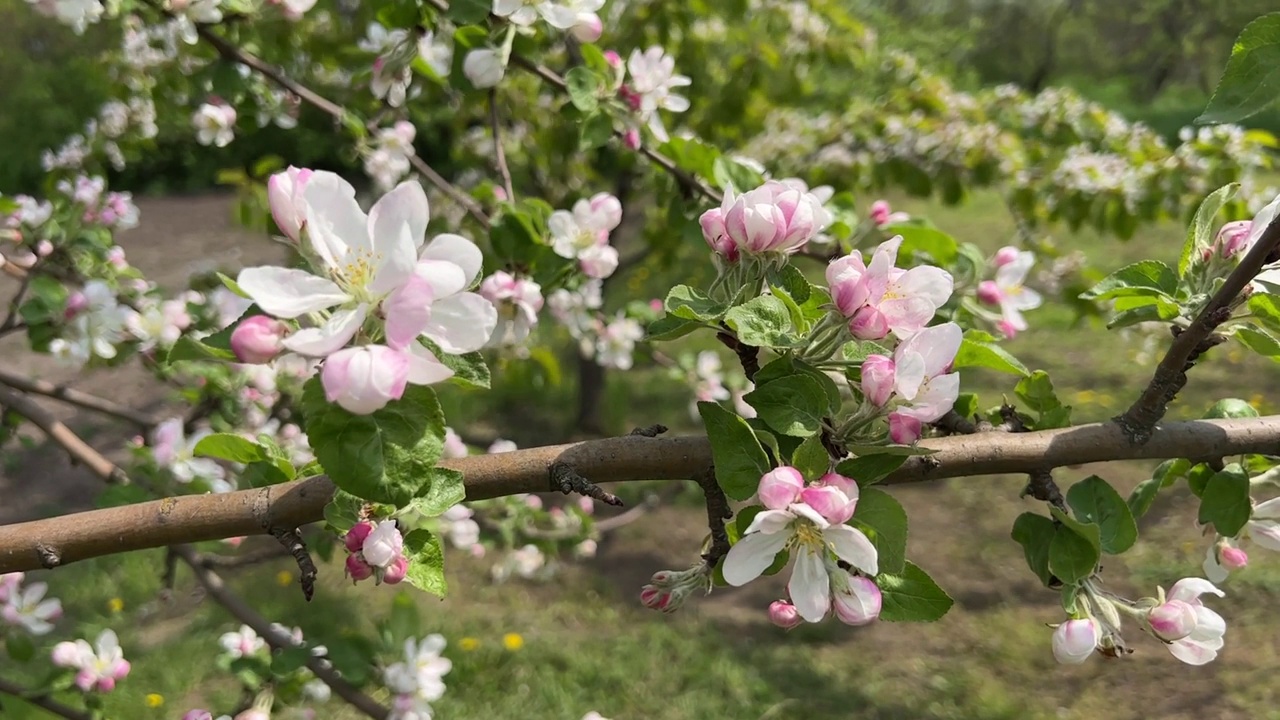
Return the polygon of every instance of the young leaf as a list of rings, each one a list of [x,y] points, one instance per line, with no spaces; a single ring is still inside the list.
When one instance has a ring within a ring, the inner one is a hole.
[[[678,318],[709,323],[717,322],[727,309],[721,304],[711,300],[697,289],[684,285],[677,285],[669,292],[665,302],[665,308],[670,315]]]
[[[903,572],[908,534],[908,521],[906,512],[898,501],[888,493],[875,489],[863,489],[860,493],[853,518],[856,527],[863,531],[877,548],[879,569],[881,573],[897,574]]]
[[[845,460],[837,465],[836,472],[857,482],[860,487],[865,487],[879,482],[904,464],[909,456],[901,454],[892,454],[879,453],[863,455]]]
[[[875,579],[882,592],[882,607],[880,619],[889,622],[930,622],[938,620],[946,614],[953,604],[953,600],[922,569],[907,561],[901,574],[880,573]]]
[[[965,334],[953,363],[954,368],[973,367],[984,367],[1003,372],[1027,376],[1030,372],[1022,363],[995,342],[995,338],[988,333],[977,330],[969,330]]]
[[[1192,265],[1198,262],[1204,251],[1211,247],[1214,236],[1215,218],[1221,210],[1232,198],[1240,187],[1239,183],[1231,183],[1220,188],[1206,198],[1200,205],[1188,230],[1187,235],[1178,265],[1178,277],[1185,277]]]
[[[817,433],[828,407],[828,396],[819,382],[805,374],[796,374],[768,382],[745,395],[744,400],[756,410],[759,418],[765,421],[771,428],[784,435],[806,437]]]
[[[595,112],[599,104],[599,96],[601,85],[601,79],[590,68],[580,65],[569,70],[565,77],[566,88],[571,101],[574,106],[585,113]]]
[[[790,347],[799,341],[791,332],[790,315],[785,305],[776,297],[765,295],[755,298],[742,305],[730,309],[725,316],[725,321],[736,333],[738,338],[742,343],[757,347]]]
[[[822,443],[819,435],[815,434],[800,444],[792,454],[790,465],[795,468],[809,481],[815,481],[825,475],[830,467],[830,456]]]
[[[1138,535],[1137,525],[1127,504],[1110,484],[1098,476],[1091,476],[1069,487],[1066,498],[1078,519],[1086,523],[1096,524],[1099,528],[1102,551],[1112,555],[1125,552],[1136,542]]]
[[[1248,308],[1255,318],[1269,330],[1273,332],[1280,332],[1280,300],[1270,293],[1255,293],[1249,298]]]
[[[234,353],[229,350],[216,348],[194,339],[188,335],[182,335],[170,349],[167,355],[167,362],[171,363],[181,361],[210,361],[237,362]]]
[[[447,468],[435,467],[430,470],[427,481],[427,489],[403,507],[402,512],[406,514],[412,512],[426,518],[439,516],[465,499],[464,477],[462,473]]]
[[[1022,546],[1027,563],[1032,572],[1047,586],[1051,583],[1052,574],[1049,569],[1049,559],[1050,547],[1056,531],[1056,526],[1050,518],[1030,512],[1024,512],[1014,522],[1011,534],[1012,539]]]
[[[1256,19],[1247,25],[1235,42],[1227,65],[1206,109],[1195,121],[1199,124],[1212,124],[1238,122],[1259,112],[1275,101],[1280,94],[1280,13],[1270,13]]]
[[[1247,326],[1238,326],[1235,331],[1236,337],[1248,348],[1265,357],[1280,360],[1280,341],[1269,333],[1264,330]]]
[[[483,355],[478,351],[461,354],[451,354],[442,352],[438,345],[432,341],[425,338],[420,338],[420,342],[434,353],[440,362],[453,371],[454,375],[449,379],[450,383],[465,387],[480,389],[490,389],[491,374]]]
[[[673,340],[684,336],[704,326],[701,322],[677,317],[672,315],[667,315],[649,324],[646,328],[646,341],[664,341]]]
[[[1128,506],[1135,520],[1146,514],[1158,493],[1162,488],[1171,486],[1176,479],[1185,475],[1191,468],[1190,462],[1184,459],[1172,459],[1162,462],[1155,470],[1152,477],[1138,484],[1131,493],[1127,501]]]
[[[1249,476],[1238,463],[1232,463],[1209,478],[1202,495],[1198,519],[1201,524],[1213,524],[1219,534],[1228,537],[1234,537],[1238,535],[1250,518],[1252,510]]]
[[[711,444],[717,482],[729,498],[740,501],[746,500],[756,493],[761,477],[770,470],[771,466],[763,448],[747,423],[737,415],[712,402],[698,402],[698,409]]]
[[[234,434],[226,433],[215,433],[202,438],[193,449],[193,454],[198,457],[216,458],[238,463],[249,463],[267,460],[267,455],[262,446],[255,442]]]
[[[1143,260],[1120,269],[1105,278],[1088,291],[1080,295],[1083,300],[1105,300],[1119,297],[1134,296],[1162,295],[1172,300],[1177,292],[1178,278],[1173,269],[1161,262],[1153,260]]]
[[[409,561],[405,580],[415,587],[443,598],[447,592],[447,585],[444,574],[444,558],[441,538],[424,529],[416,529],[404,537],[405,553]]]
[[[1100,556],[1098,548],[1092,541],[1067,525],[1059,525],[1055,532],[1049,548],[1048,567],[1051,573],[1064,583],[1071,584],[1076,583],[1092,575]]]

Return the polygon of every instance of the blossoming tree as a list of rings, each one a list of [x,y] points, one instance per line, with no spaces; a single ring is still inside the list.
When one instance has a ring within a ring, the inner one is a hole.
[[[869,39],[838,63],[879,68],[892,103],[878,118],[861,99],[838,121],[795,105],[742,121],[754,159],[719,149],[713,120],[678,126],[680,113],[695,115],[700,81],[731,91],[754,82],[770,100],[806,71],[803,56],[774,80],[676,71],[723,37],[722,28],[691,26],[678,43],[596,46],[631,11],[644,18],[658,7],[597,0],[423,0],[317,6],[316,0],[29,0],[33,9],[77,30],[108,21],[121,28],[118,93],[85,132],[46,154],[47,196],[3,198],[3,269],[18,285],[0,333],[24,333],[32,349],[76,369],[136,361],[183,391],[194,413],[156,421],[120,404],[0,369],[0,407],[41,430],[117,490],[105,509],[0,527],[0,609],[9,657],[51,667],[45,686],[25,689],[0,678],[0,692],[26,696],[63,718],[91,717],[131,668],[114,631],[37,648],[61,620],[62,604],[25,573],[112,553],[162,547],[244,625],[221,636],[222,662],[245,686],[236,720],[257,719],[338,697],[372,718],[429,718],[451,666],[442,637],[415,633],[403,607],[393,610],[381,646],[333,652],[262,616],[224,586],[206,543],[269,534],[297,561],[307,599],[315,592],[316,554],[343,548],[345,575],[368,590],[404,583],[443,596],[445,545],[484,555],[486,531],[506,543],[494,578],[535,577],[558,547],[589,557],[599,532],[593,506],[623,502],[596,482],[694,480],[705,495],[709,534],[685,570],[656,569],[639,602],[671,613],[695,596],[789,571],[786,596],[761,609],[775,625],[939,620],[953,601],[906,553],[907,513],[881,485],[996,473],[1027,474],[1026,493],[1045,506],[1011,520],[1031,573],[1062,600],[1048,647],[1063,664],[1128,653],[1140,633],[1190,665],[1210,663],[1224,647],[1225,621],[1210,605],[1231,571],[1248,563],[1248,546],[1280,550],[1278,498],[1262,499],[1280,465],[1280,420],[1226,402],[1213,419],[1171,423],[1163,417],[1194,366],[1224,342],[1280,359],[1280,197],[1257,186],[1269,139],[1233,128],[1190,132],[1178,149],[1067,94],[959,93],[900,54],[874,55]],[[200,145],[228,147],[249,118],[289,129],[304,107],[329,117],[372,183],[371,199],[340,173],[270,163],[233,177],[249,220],[257,209],[291,259],[195,279],[191,288],[168,297],[130,265],[112,235],[140,221],[129,194],[108,191],[95,169],[144,154],[162,113],[181,113]],[[999,344],[1027,328],[1046,296],[1028,285],[1046,222],[1087,223],[1125,237],[1141,222],[1185,214],[1190,223],[1177,267],[1146,259],[1072,293],[1110,313],[1111,327],[1156,326],[1173,340],[1129,409],[1109,422],[1075,425],[1045,370],[1030,370]],[[448,425],[438,394],[490,386],[490,360],[514,358],[553,319],[593,365],[629,370],[640,346],[690,385],[703,435],[666,438],[662,424],[617,437],[521,450],[500,439],[480,454]],[[1204,578],[1180,578],[1142,598],[1124,598],[1102,583],[1100,562],[1135,546],[1140,519],[1161,489],[1186,480],[1206,532]],[[958,201],[971,186],[1001,186],[1025,243],[988,255],[921,220],[855,196],[891,183]],[[643,256],[696,246],[713,276],[606,314],[601,284]],[[1246,28],[1204,120],[1223,124],[1257,111],[1269,79],[1255,71],[1280,22],[1268,15]],[[115,465],[48,414],[40,395],[141,426],[128,467]],[[762,23],[788,23],[805,53],[831,50],[827,26],[859,27],[833,8],[761,2]],[[1164,459],[1127,499],[1097,475],[1059,490],[1053,470],[1087,461]],[[418,153],[446,135],[455,114],[472,125],[458,173],[442,173]],[[961,383],[968,367],[1006,372],[1015,401],[987,407]],[[697,334],[722,343],[743,373],[727,380],[716,353],[670,357],[662,348]],[[839,69],[815,82],[818,100],[832,96]],[[545,492],[575,496],[563,506],[543,507]],[[306,541],[298,528],[321,522],[324,530]],[[194,708],[184,718],[232,717]]]

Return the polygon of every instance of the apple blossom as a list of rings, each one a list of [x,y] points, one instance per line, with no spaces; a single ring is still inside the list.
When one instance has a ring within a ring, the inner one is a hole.
[[[828,268],[827,275],[833,298],[842,315],[849,319],[849,330],[856,338],[864,340],[879,340],[891,333],[904,340],[925,327],[951,295],[953,284],[952,276],[944,270],[930,266],[919,266],[906,270],[895,267],[894,262],[904,238],[896,236],[878,246],[869,265],[864,266],[858,252],[836,261]]]
[[[705,594],[710,593],[712,587],[711,568],[704,562],[683,571],[660,571],[652,575],[650,582],[642,588],[640,595],[641,603],[646,607],[668,613],[677,611],[696,589]]]
[[[1223,647],[1226,624],[1222,617],[1202,604],[1200,596],[1206,592],[1221,597],[1225,594],[1209,581],[1199,578],[1185,578],[1175,583],[1168,594],[1166,602],[1179,601],[1189,606],[1194,611],[1195,624],[1187,635],[1168,644],[1169,650],[1176,658],[1189,665],[1203,665],[1216,658],[1219,650]]]
[[[438,77],[447,78],[450,74],[454,49],[447,34],[439,37],[432,31],[428,30],[419,37],[418,44],[418,54]]]
[[[236,112],[233,107],[224,104],[204,103],[193,115],[192,122],[197,132],[197,142],[202,145],[209,146],[224,147],[234,140],[234,127],[236,120]]]
[[[386,406],[388,402],[399,399],[403,394],[410,378],[412,354],[381,345],[365,345],[337,351],[328,357],[321,370],[321,377],[326,399],[355,414],[370,414]],[[452,373],[430,365],[431,373],[417,376],[420,384],[447,379]],[[435,359],[424,347],[423,353]]]
[[[268,201],[272,216],[277,226],[284,235],[295,242],[299,242],[306,222],[306,206],[303,195],[303,191],[312,174],[312,170],[290,166],[285,170],[275,174],[269,178],[267,186]]]
[[[901,212],[892,212],[890,204],[884,200],[878,200],[872,203],[869,212],[869,217],[874,224],[878,227],[883,228],[891,225],[909,220],[909,215]]]
[[[139,311],[126,315],[126,326],[130,333],[139,340],[138,350],[146,352],[158,347],[171,347],[181,337],[182,331],[190,327],[192,320],[184,300],[170,300],[159,303],[146,301],[138,303]]]
[[[386,520],[378,523],[365,539],[361,547],[361,553],[365,561],[377,568],[388,568],[403,551],[403,537],[395,521]]]
[[[409,34],[407,30],[398,28],[389,30],[379,23],[373,22],[366,27],[366,35],[357,43],[357,47],[366,52],[379,55],[391,53],[408,40]]]
[[[700,220],[705,240],[717,252],[733,262],[739,252],[754,255],[770,253],[795,253],[831,221],[831,216],[812,193],[802,191],[781,182],[771,180],[754,189],[737,196],[732,190],[726,192],[718,212],[714,209],[703,214]],[[726,245],[726,236],[734,245]]]
[[[469,450],[466,444],[456,432],[451,427],[445,427],[445,437],[443,443],[443,456],[446,458],[459,458],[469,456]]]
[[[54,648],[52,655],[54,662],[59,666],[77,670],[74,683],[81,691],[88,692],[92,690],[105,693],[113,690],[117,682],[124,679],[130,673],[130,664],[124,657],[115,632],[109,629],[99,634],[93,646],[83,639],[60,643]]]
[[[619,264],[619,255],[617,249],[609,245],[595,245],[585,249],[579,253],[578,257],[580,269],[586,277],[603,279],[611,276],[616,270]]]
[[[407,65],[395,68],[390,67],[385,58],[380,57],[374,62],[371,75],[370,87],[375,99],[385,99],[388,105],[394,108],[403,105],[412,79],[412,69]]]
[[[1035,254],[1029,251],[1022,251],[1012,260],[998,266],[995,281],[985,281],[980,284],[978,290],[978,299],[984,303],[1000,305],[1003,322],[999,325],[1006,336],[1013,337],[1016,333],[1028,329],[1022,311],[1034,309],[1042,305],[1042,298],[1036,291],[1026,288],[1024,284],[1027,275],[1035,260]]]
[[[626,64],[631,79],[623,89],[637,112],[640,122],[646,123],[654,136],[660,142],[667,142],[669,138],[658,111],[663,109],[675,112],[683,112],[691,106],[687,98],[671,93],[674,88],[691,85],[691,78],[674,73],[674,59],[659,46],[652,46],[644,51],[634,49]]]
[[[56,19],[60,22],[71,27],[76,34],[82,34],[88,25],[98,22],[105,12],[105,8],[101,0],[26,0],[40,13]]]
[[[1214,544],[1207,548],[1205,561],[1202,566],[1206,579],[1214,583],[1222,583],[1228,578],[1230,571],[1245,568],[1248,563],[1248,554],[1236,544],[1236,540],[1231,538],[1219,538]]]
[[[123,340],[125,327],[131,311],[118,303],[115,292],[102,280],[89,280],[80,291],[84,300],[84,310],[76,314],[64,328],[62,336],[52,341],[49,347],[50,353],[69,366],[77,368],[81,367],[94,357],[110,359],[117,355],[115,344]]]
[[[0,607],[0,618],[10,625],[19,627],[33,635],[45,635],[54,629],[52,622],[62,616],[62,606],[60,600],[53,598],[45,599],[48,588],[48,584],[41,582],[30,583],[24,588],[19,588],[17,583],[10,581],[3,604]]]
[[[344,545],[348,552],[353,553],[359,552],[368,536],[372,532],[374,525],[368,521],[359,521],[346,534],[343,538]]]
[[[832,604],[835,617],[843,623],[854,626],[866,625],[878,618],[882,607],[882,594],[875,582],[866,577],[839,571],[831,574],[832,592]]]
[[[305,13],[313,8],[316,4],[317,0],[278,0],[284,16],[291,21],[296,21],[301,19]]]
[[[13,572],[11,573],[0,574],[0,604],[7,603],[11,597],[16,597],[26,573],[21,572]]]
[[[1059,625],[1052,636],[1052,648],[1055,659],[1061,664],[1080,664],[1089,658],[1098,646],[1101,639],[1101,627],[1096,619],[1090,617],[1069,620]]]
[[[831,609],[830,572],[839,570],[832,554],[837,558],[870,575],[878,574],[878,554],[876,548],[861,531],[844,524],[831,524],[822,514],[805,502],[802,494],[783,509],[766,509],[757,514],[739,541],[732,546],[723,563],[723,576],[730,585],[741,586],[760,576],[774,561],[777,553],[789,548],[797,562],[788,586],[790,597],[802,617],[809,622],[820,622]],[[841,492],[832,486],[831,491]]]
[[[1190,635],[1197,625],[1197,617],[1195,609],[1187,602],[1171,599],[1150,609],[1145,618],[1148,626],[1156,637],[1166,642],[1171,642],[1183,639]]]
[[[603,34],[603,26],[600,16],[594,12],[581,12],[577,17],[570,33],[580,42],[589,44],[597,42]]]
[[[764,474],[759,482],[757,496],[762,505],[768,510],[782,510],[797,501],[805,487],[804,479],[800,472],[794,468],[787,466],[783,466]]]
[[[452,661],[440,655],[446,646],[445,638],[438,634],[432,634],[421,639],[411,638],[406,639],[403,647],[405,659],[388,666],[383,673],[383,679],[388,689],[397,694],[411,696],[428,702],[440,699],[446,690],[442,677],[452,670]]]
[[[219,638],[219,643],[226,655],[232,658],[238,658],[247,657],[258,653],[266,648],[266,641],[262,638],[248,625],[243,625],[236,631],[225,633]]]
[[[233,331],[229,341],[231,349],[239,361],[245,363],[266,363],[275,358],[284,348],[283,341],[288,331],[288,326],[283,322],[267,316],[259,315],[244,319]]]
[[[898,444],[910,444],[919,439],[923,431],[923,424],[919,419],[900,412],[889,413],[888,419],[889,431],[891,441]]]
[[[408,559],[401,555],[394,559],[390,565],[384,569],[382,576],[382,582],[389,584],[398,584],[404,579],[407,573],[408,565]]]
[[[350,577],[355,583],[369,578],[374,575],[374,569],[357,554],[352,554],[347,557],[345,563],[345,574]]]
[[[571,211],[561,210],[554,211],[548,220],[551,247],[557,255],[570,259],[578,258],[586,251],[594,247],[608,245],[609,233],[620,225],[623,209],[617,198],[610,194],[601,192],[589,198],[578,199]]]
[[[492,336],[489,344],[498,345],[520,344],[527,338],[531,329],[537,324],[537,313],[542,309],[544,302],[540,285],[529,278],[521,278],[504,271],[498,271],[482,280],[478,293],[497,308],[499,326]]]
[[[801,618],[793,605],[785,601],[780,600],[771,603],[768,610],[770,622],[776,626],[785,629],[789,629],[797,626],[803,622],[803,618]]]
[[[619,314],[616,319],[605,326],[596,349],[596,359],[599,365],[628,371],[633,365],[632,355],[636,343],[644,338],[644,331],[637,321]]]
[[[186,436],[183,418],[170,418],[158,424],[151,434],[152,455],[159,466],[168,470],[176,482],[187,484],[199,478],[208,482],[214,492],[228,492],[234,488],[225,478],[225,470],[214,459],[195,457],[194,449],[201,439],[211,434],[211,430],[205,429],[198,431],[190,437]]]
[[[463,73],[476,89],[485,89],[493,87],[499,84],[505,75],[505,61],[500,51],[490,48],[470,49],[463,61]]]
[[[474,511],[461,504],[452,507],[439,517],[439,532],[448,538],[454,547],[460,549],[468,549],[480,541],[480,525],[473,519]]]

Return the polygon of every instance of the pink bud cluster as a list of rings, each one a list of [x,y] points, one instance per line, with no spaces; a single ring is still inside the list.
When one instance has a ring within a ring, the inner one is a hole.
[[[362,521],[353,526],[344,538],[344,545],[349,554],[345,563],[347,575],[357,582],[373,577],[376,583],[396,584],[404,580],[408,567],[408,560],[404,553],[403,537],[395,521],[385,520],[375,524],[368,521]]]
[[[710,567],[703,563],[684,571],[659,571],[652,576],[650,582],[642,588],[640,595],[641,603],[646,607],[668,613],[677,611],[695,590],[701,590],[704,594],[711,591]]]
[[[891,440],[897,443],[908,444],[920,438],[924,424],[938,420],[952,408],[959,394],[959,375],[950,370],[963,339],[962,331],[954,322],[923,329],[897,346],[892,358],[878,354],[867,356],[862,367],[862,390],[867,400],[877,407],[886,407],[895,396],[903,402],[888,417]]]
[[[945,270],[930,266],[919,266],[908,269],[897,268],[895,264],[903,238],[897,235],[877,247],[869,265],[864,263],[863,255],[857,251],[828,265],[826,276],[833,301],[841,314],[848,319],[850,334],[861,340],[880,340],[892,333],[902,340],[924,329],[950,297],[953,289],[953,277]]]
[[[791,184],[772,180],[759,187],[739,195],[730,190],[726,193],[721,206],[704,212],[699,220],[704,238],[713,251],[730,262],[736,262],[740,254],[761,255],[772,253],[792,254],[798,251],[831,222],[832,217],[816,196]]]

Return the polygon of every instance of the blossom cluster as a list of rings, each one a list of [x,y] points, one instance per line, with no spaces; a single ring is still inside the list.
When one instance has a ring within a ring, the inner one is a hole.
[[[403,580],[408,570],[408,559],[404,553],[404,539],[395,520],[384,520],[375,524],[369,521],[362,521],[353,526],[343,538],[344,546],[349,554],[345,563],[347,575],[357,582],[373,577],[377,583],[397,584]]]
[[[443,697],[446,688],[442,679],[452,668],[452,662],[441,655],[446,645],[445,638],[437,633],[419,639],[409,637],[404,644],[404,659],[386,667],[383,672],[383,681],[393,694],[391,720],[430,720],[432,711],[429,704]]]
[[[44,635],[52,631],[54,621],[61,617],[63,611],[60,600],[46,597],[49,588],[45,582],[31,582],[24,584],[24,573],[10,573],[0,575],[0,618],[6,625],[18,628],[32,635]]]

